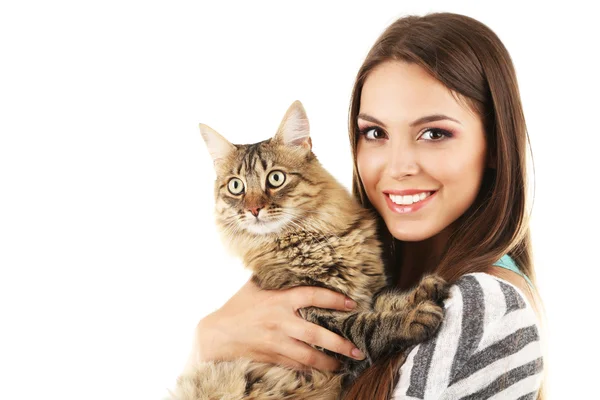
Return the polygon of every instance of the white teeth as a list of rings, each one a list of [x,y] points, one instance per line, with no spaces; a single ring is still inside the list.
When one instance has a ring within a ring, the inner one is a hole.
[[[412,195],[406,195],[404,196],[389,194],[390,199],[396,204],[401,205],[410,205],[418,202],[423,200],[431,195],[431,192],[421,192],[423,193]]]

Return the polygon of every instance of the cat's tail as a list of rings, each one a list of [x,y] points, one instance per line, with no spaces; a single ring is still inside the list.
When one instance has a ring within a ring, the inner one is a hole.
[[[325,400],[336,400],[341,389],[341,376],[315,370],[310,374],[272,365],[241,359],[236,361],[211,363],[202,363],[188,370],[177,379],[177,384],[174,392],[169,391],[171,397],[167,400]]]
[[[167,400],[240,400],[244,398],[246,387],[246,377],[244,371],[246,371],[250,362],[247,360],[238,360],[240,361],[222,362],[207,362],[201,363],[194,367],[188,369],[181,375],[177,378],[177,382],[174,391],[169,390],[170,396]]]

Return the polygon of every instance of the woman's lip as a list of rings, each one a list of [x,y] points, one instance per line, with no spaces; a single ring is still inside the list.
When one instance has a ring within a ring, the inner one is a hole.
[[[386,194],[401,195],[411,195],[423,193],[432,193],[436,191],[434,190],[430,190],[424,189],[426,190],[420,189],[410,189],[406,190],[385,190],[382,192]]]
[[[384,194],[385,199],[386,197],[386,202],[391,211],[397,213],[404,214],[416,212],[431,202],[431,200],[435,195],[438,191],[434,192],[425,199],[416,203],[409,205],[398,205],[393,202],[388,194]]]

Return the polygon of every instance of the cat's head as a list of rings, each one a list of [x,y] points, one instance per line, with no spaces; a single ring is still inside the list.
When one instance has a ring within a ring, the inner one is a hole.
[[[217,222],[226,235],[233,239],[241,234],[258,235],[276,235],[286,228],[297,226],[302,219],[318,208],[319,196],[327,185],[323,169],[312,152],[308,119],[301,103],[297,100],[288,109],[275,135],[270,139],[255,144],[237,145],[231,143],[208,126],[200,124],[200,129],[213,160],[216,173],[215,192]]]

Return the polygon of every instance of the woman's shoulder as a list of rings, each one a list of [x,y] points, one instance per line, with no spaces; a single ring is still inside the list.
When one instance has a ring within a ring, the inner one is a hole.
[[[505,283],[512,285],[518,292],[521,295],[526,299],[529,304],[532,304],[534,300],[531,283],[522,273],[495,265],[488,268],[485,272],[486,274],[491,275],[495,278]]]
[[[460,316],[460,320],[477,320],[483,330],[501,320],[509,324],[506,329],[516,328],[512,323],[537,325],[537,317],[532,307],[530,298],[525,293],[528,288],[514,283],[504,277],[493,274],[480,272],[467,274],[461,277],[450,289],[450,296],[445,304],[446,311],[452,310],[451,315],[455,317]],[[521,277],[509,271],[505,272],[519,278]],[[509,317],[509,315],[516,312],[517,318]]]
[[[511,283],[487,273],[464,274],[450,289],[450,295],[445,304],[445,316],[438,332],[433,338],[419,345],[412,350],[402,368],[394,399],[455,398],[471,395],[475,398],[482,398],[484,390],[500,391],[514,383],[518,394],[514,399],[539,389],[543,367],[539,330],[536,315],[523,293]]]
[[[467,297],[474,300],[483,300],[491,297],[495,300],[510,297],[514,297],[518,298],[519,303],[524,302],[523,307],[529,307],[530,303],[524,292],[527,291],[526,282],[518,275],[510,271],[497,267],[493,267],[488,271],[465,274],[454,283],[451,287],[451,292],[459,292],[463,296]],[[494,302],[496,306],[502,304]],[[498,272],[493,268],[499,268]]]

